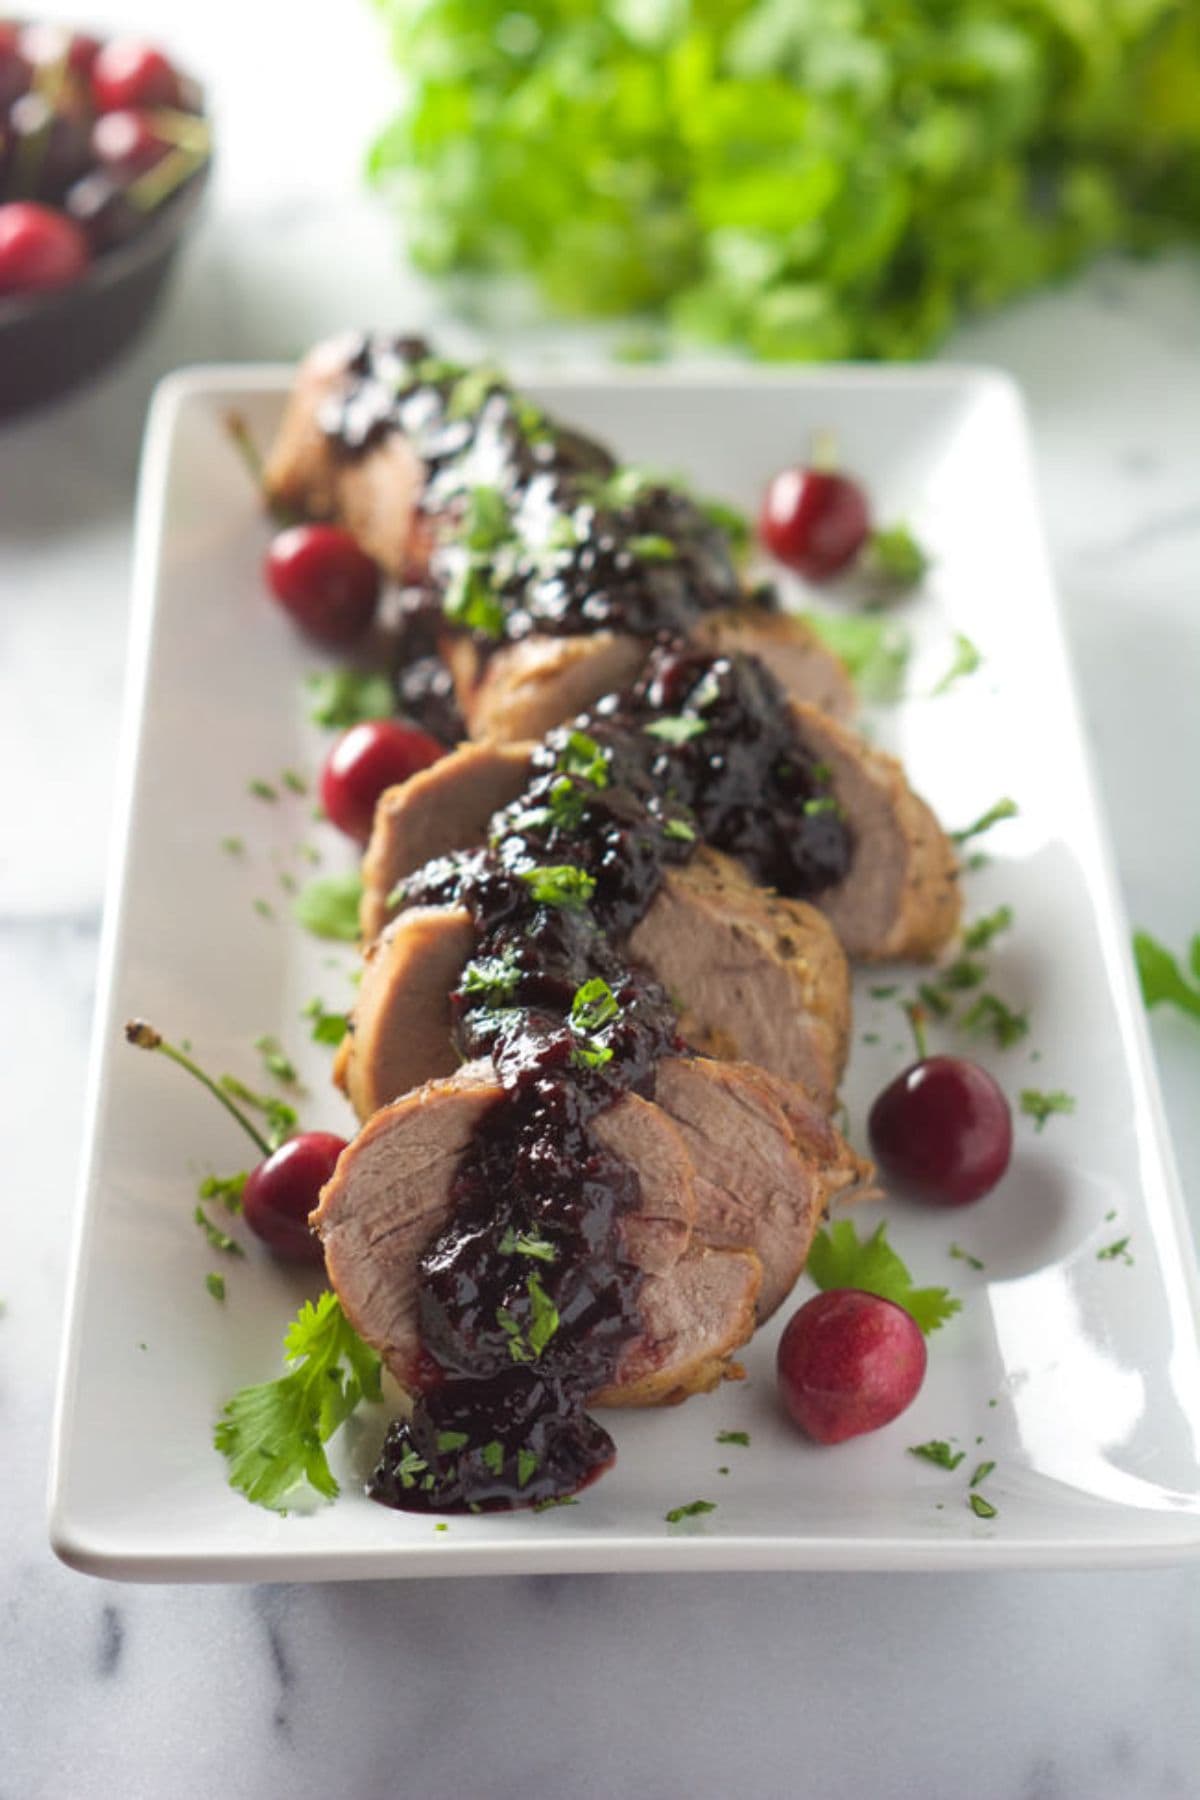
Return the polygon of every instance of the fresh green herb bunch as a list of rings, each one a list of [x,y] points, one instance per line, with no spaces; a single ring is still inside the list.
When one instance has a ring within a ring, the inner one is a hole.
[[[407,99],[370,154],[371,178],[398,184],[416,261],[433,272],[527,271],[556,308],[574,313],[664,310],[684,334],[737,343],[772,358],[906,357],[925,350],[964,312],[992,306],[1115,244],[1141,248],[1196,232],[1200,214],[1200,3],[1196,0],[1083,0],[882,0],[827,6],[764,0],[375,0],[389,22]]]

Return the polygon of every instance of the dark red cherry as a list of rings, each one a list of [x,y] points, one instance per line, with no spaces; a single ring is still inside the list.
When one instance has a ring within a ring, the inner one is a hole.
[[[181,96],[180,78],[165,56],[150,44],[131,38],[117,38],[103,44],[94,60],[91,71],[92,96],[96,111],[101,113],[127,108],[179,106]]]
[[[867,499],[860,485],[847,475],[799,465],[781,472],[769,483],[762,507],[759,530],[763,543],[777,559],[812,582],[826,581],[845,569],[858,556],[870,535],[871,525]]]
[[[993,1077],[972,1061],[946,1056],[932,1056],[907,1068],[877,1097],[869,1115],[868,1130],[873,1155],[884,1176],[916,1197],[942,1205],[959,1205],[978,1199],[997,1185],[1010,1163],[1013,1138],[1011,1113],[1007,1099]]]
[[[861,1290],[843,1289],[824,1292],[805,1303],[791,1318],[780,1340],[777,1355],[777,1374],[781,1396],[791,1418],[807,1435],[822,1443],[831,1444],[883,1427],[906,1409],[920,1390],[927,1367],[927,1352],[922,1334],[911,1314],[892,1302]]]
[[[129,201],[126,183],[119,175],[99,166],[74,183],[66,194],[64,205],[67,214],[85,234],[93,256],[100,255],[134,238],[146,227],[146,216]]]
[[[31,202],[15,202],[0,206],[0,295],[48,290],[68,285],[82,275],[89,262],[88,244],[79,226],[56,210]]]
[[[364,634],[374,618],[380,590],[379,569],[344,528],[327,524],[303,524],[283,530],[272,542],[265,563],[265,576],[271,592],[300,628],[316,640],[332,646],[343,645]]]
[[[445,754],[445,746],[417,728],[397,720],[381,719],[353,725],[334,745],[326,761],[320,783],[321,803],[330,820],[349,836],[364,844],[370,837],[377,800],[386,789],[404,781]]]
[[[249,1174],[242,1196],[243,1213],[248,1226],[281,1260],[317,1264],[323,1262],[321,1243],[308,1226],[308,1215],[317,1207],[322,1187],[330,1178],[347,1141],[332,1133],[311,1130],[288,1140]]]
[[[98,40],[84,33],[72,33],[62,26],[44,23],[36,23],[21,27],[18,40],[20,54],[35,68],[48,68],[64,62],[71,74],[83,78],[88,78],[100,47]]]

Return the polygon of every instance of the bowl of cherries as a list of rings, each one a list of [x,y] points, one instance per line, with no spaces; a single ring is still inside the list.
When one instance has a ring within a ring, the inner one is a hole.
[[[199,88],[152,45],[126,38],[99,39],[80,30],[0,19],[0,418],[60,394],[97,370],[126,345],[146,320],[161,292],[181,237],[200,199],[210,164],[210,137]]]

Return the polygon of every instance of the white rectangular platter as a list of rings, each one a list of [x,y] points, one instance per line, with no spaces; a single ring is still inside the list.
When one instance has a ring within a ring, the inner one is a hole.
[[[678,375],[602,372],[530,378],[535,399],[640,463],[685,474],[697,489],[754,508],[768,476],[802,457],[816,428],[834,433],[845,465],[864,478],[882,520],[907,519],[936,559],[930,578],[895,614],[914,639],[904,700],[865,715],[949,827],[964,825],[1005,794],[1021,812],[980,841],[988,860],[966,877],[968,919],[1007,903],[1015,921],[991,954],[990,985],[1031,1016],[1029,1036],[1003,1052],[935,1029],[935,1044],[980,1055],[1014,1100],[1023,1087],[1069,1090],[1077,1105],[1039,1130],[1020,1116],[1012,1170],[985,1201],[953,1212],[895,1203],[860,1210],[860,1230],[881,1218],[921,1284],[949,1285],[964,1309],[930,1340],[930,1373],[913,1408],[885,1430],[831,1449],[803,1441],[781,1414],[773,1382],[778,1319],[747,1348],[745,1381],[671,1411],[611,1415],[618,1466],[569,1509],[435,1521],[382,1509],[362,1494],[386,1416],[377,1408],[345,1430],[332,1458],[344,1490],[339,1501],[279,1518],[232,1493],[211,1441],[214,1418],[233,1390],[279,1373],[283,1326],[317,1283],[280,1268],[254,1246],[245,1262],[216,1257],[192,1222],[197,1178],[246,1166],[238,1131],[177,1069],[124,1046],[122,1021],[141,1014],[214,1067],[257,1078],[256,1037],[273,1032],[302,1066],[304,1123],[348,1131],[350,1121],[300,1013],[311,995],[345,1006],[354,953],[310,939],[290,916],[288,885],[311,874],[299,846],[318,847],[325,871],[352,865],[352,854],[298,794],[256,800],[248,783],[317,769],[328,738],[310,723],[303,679],[323,662],[265,599],[259,572],[268,526],[221,422],[234,405],[265,444],[279,415],[290,372],[270,367],[197,370],[167,380],[153,405],[140,494],[127,727],[51,1497],[53,1547],[70,1564],[99,1575],[144,1580],[318,1579],[532,1571],[1079,1566],[1173,1560],[1200,1550],[1200,1381],[1195,1264],[1165,1136],[1119,901],[1091,780],[1036,508],[1020,400],[1004,377],[954,368]],[[901,1004],[919,976],[903,969],[857,975],[855,1044],[844,1096],[858,1147],[871,1097],[911,1056]],[[982,667],[933,698],[958,632],[979,647]],[[996,1516],[981,1520],[967,1505],[967,1474],[980,1459],[996,1464],[984,1488]],[[955,1472],[912,1457],[908,1448],[936,1438],[967,1454]],[[665,1513],[700,1497],[717,1510],[672,1526]],[[205,1272],[219,1265],[228,1282],[223,1306],[206,1292]],[[749,1433],[749,1447],[716,1442],[728,1430]]]

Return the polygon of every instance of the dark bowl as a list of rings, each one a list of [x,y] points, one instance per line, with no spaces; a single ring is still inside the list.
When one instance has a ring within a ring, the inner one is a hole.
[[[55,291],[0,298],[0,419],[7,418],[55,398],[97,372],[127,346],[148,321],[159,300],[184,235],[200,203],[211,168],[211,158],[162,206],[137,237],[98,256],[79,280]]]

